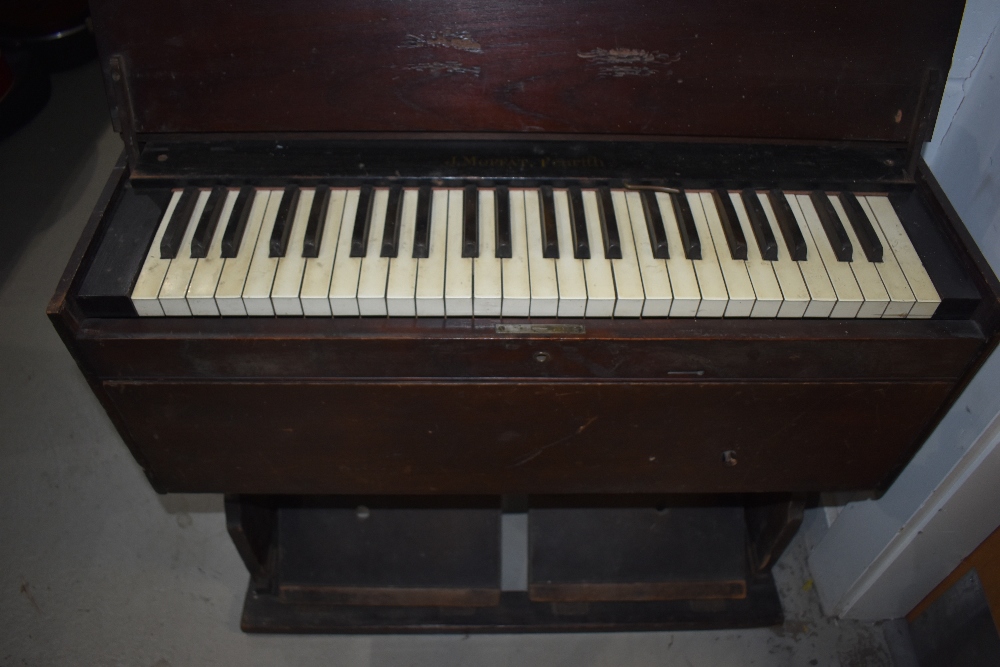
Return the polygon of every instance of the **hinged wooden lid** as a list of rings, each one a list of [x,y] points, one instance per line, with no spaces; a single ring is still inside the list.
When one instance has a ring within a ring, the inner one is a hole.
[[[179,0],[151,3],[122,0],[92,0],[93,19],[108,76],[112,57],[120,56],[132,108],[131,121],[137,133],[447,132],[462,133],[553,133],[812,141],[912,142],[921,117],[936,112],[938,95],[926,93],[930,71],[942,81],[948,70],[962,14],[962,3],[943,0],[839,0],[832,2],[717,0],[502,0],[311,0],[263,1]]]

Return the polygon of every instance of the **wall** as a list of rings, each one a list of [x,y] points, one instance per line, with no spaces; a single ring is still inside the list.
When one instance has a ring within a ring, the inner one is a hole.
[[[825,611],[842,616],[869,619],[895,618],[904,615],[1000,524],[1000,354],[994,354],[891,488],[879,499],[847,504],[824,533],[825,516],[819,513],[812,517],[810,565]],[[995,271],[1000,272],[1000,37],[1000,4],[994,0],[971,0],[968,4],[933,139],[923,155]]]

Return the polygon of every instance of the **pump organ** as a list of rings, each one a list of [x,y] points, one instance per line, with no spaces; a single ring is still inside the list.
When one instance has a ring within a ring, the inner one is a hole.
[[[230,4],[207,0],[138,5],[120,0],[93,0],[92,12],[115,123],[126,147],[49,307],[49,316],[157,492],[226,492],[228,528],[251,576],[242,625],[249,631],[432,631],[642,629],[772,624],[782,617],[769,569],[796,530],[804,501],[818,492],[885,489],[998,342],[997,281],[918,154],[931,132],[963,7],[935,0],[803,4],[796,2],[506,2],[311,0]],[[528,581],[512,590],[501,585],[500,512],[528,512]]]

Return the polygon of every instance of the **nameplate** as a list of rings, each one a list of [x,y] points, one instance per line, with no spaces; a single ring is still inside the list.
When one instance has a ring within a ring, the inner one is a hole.
[[[586,330],[584,325],[572,324],[495,324],[496,333],[501,334],[543,335],[585,334]]]

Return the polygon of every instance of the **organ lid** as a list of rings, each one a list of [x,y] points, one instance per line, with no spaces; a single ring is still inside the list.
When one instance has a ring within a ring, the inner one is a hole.
[[[848,141],[912,144],[930,131],[962,18],[962,4],[943,0],[839,0],[835,2],[716,0],[409,0],[317,0],[263,1],[181,0],[147,3],[124,0],[91,0],[93,19],[118,121],[125,120],[139,136],[202,133],[491,133],[569,137],[588,135],[822,143]],[[121,82],[112,81],[111,57],[119,57]]]

